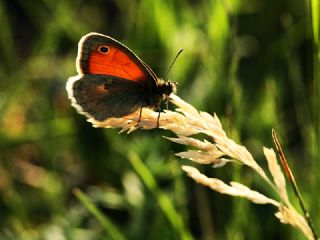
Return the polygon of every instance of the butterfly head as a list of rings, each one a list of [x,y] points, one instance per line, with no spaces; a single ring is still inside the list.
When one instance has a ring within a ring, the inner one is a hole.
[[[177,86],[177,82],[169,81],[165,81],[161,79],[158,79],[158,85],[157,90],[158,88],[158,94],[162,96],[168,96],[172,93],[176,93]]]

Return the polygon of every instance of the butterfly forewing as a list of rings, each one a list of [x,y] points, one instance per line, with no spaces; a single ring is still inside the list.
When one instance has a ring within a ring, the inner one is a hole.
[[[138,82],[152,88],[156,87],[156,76],[133,52],[121,43],[110,37],[96,33],[91,33],[86,35],[80,40],[77,66],[79,74],[101,74],[114,76],[129,80]],[[107,48],[107,52],[101,52],[101,47]]]

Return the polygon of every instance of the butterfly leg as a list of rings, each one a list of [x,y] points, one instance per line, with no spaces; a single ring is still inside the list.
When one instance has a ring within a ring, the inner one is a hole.
[[[166,101],[166,110],[170,109],[169,108],[169,97],[166,97],[165,101],[166,99],[165,103]]]
[[[159,128],[160,115],[161,111],[159,111],[157,119],[157,124],[156,128]]]
[[[157,128],[159,128],[160,114],[163,110],[159,107],[161,106],[158,106],[158,110],[157,111],[159,112],[157,120]],[[170,97],[166,96],[165,101],[166,106],[166,110],[170,109],[169,108],[169,98]]]
[[[142,114],[142,108],[144,107],[141,107],[140,110],[138,121],[138,125],[140,123]]]
[[[139,113],[139,117],[137,123],[136,122],[135,127],[139,128],[140,120],[141,122],[142,112],[142,108],[144,107],[141,107]]]

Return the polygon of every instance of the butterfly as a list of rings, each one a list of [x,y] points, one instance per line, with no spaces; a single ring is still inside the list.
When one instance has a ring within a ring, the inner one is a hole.
[[[142,114],[142,108],[147,107],[151,108],[159,112],[157,126],[159,126],[159,121],[161,108],[160,107],[162,100],[168,100],[169,95],[176,92],[176,83],[160,79],[147,64],[143,62],[140,58],[127,47],[118,41],[108,36],[98,33],[89,33],[81,38],[78,45],[78,52],[76,65],[78,76],[69,78],[66,87],[67,92],[73,106],[82,114],[97,121],[101,122],[113,117],[118,118],[125,116],[140,109],[140,113],[139,122]]]

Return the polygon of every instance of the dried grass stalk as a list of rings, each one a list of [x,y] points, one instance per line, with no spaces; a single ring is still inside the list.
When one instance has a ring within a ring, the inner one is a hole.
[[[286,203],[287,205],[289,202],[288,195],[287,195],[285,178],[279,165],[277,160],[276,155],[273,149],[269,149],[265,147],[264,146],[263,150],[266,157],[268,163],[268,167],[273,177],[278,193],[280,196],[282,201]]]
[[[279,209],[278,207],[279,213],[278,211],[275,215],[281,222],[285,224],[289,224],[296,227],[302,231],[305,236],[309,239],[314,239],[313,236],[313,234],[307,222],[304,217],[300,214],[291,206],[288,207],[284,205],[280,205]]]
[[[182,169],[192,178],[193,178],[196,182],[209,187],[214,190],[223,194],[227,194],[228,195],[241,197],[245,198],[257,204],[271,204],[277,207],[281,206],[278,202],[259,193],[259,192],[252,190],[244,185],[237,182],[231,182],[230,185],[229,185],[225,183],[219,179],[215,178],[209,178],[203,174],[200,173],[196,168],[189,166],[182,166]]]

